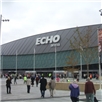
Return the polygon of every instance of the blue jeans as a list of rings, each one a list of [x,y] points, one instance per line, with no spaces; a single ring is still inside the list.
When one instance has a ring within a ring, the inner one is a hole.
[[[44,97],[45,95],[45,90],[41,90],[41,97]]]
[[[94,94],[93,93],[90,93],[86,94],[86,102],[94,102]]]

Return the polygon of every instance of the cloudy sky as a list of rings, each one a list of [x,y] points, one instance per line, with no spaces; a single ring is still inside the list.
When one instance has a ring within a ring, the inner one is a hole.
[[[2,26],[1,27],[2,33],[1,44],[7,43],[12,41],[26,37],[33,35],[40,34],[46,32],[63,29],[80,26],[91,25],[96,24],[100,24],[101,22],[101,18],[99,10],[101,9],[101,0],[62,0],[2,0],[2,1],[0,0],[1,6],[0,4],[1,8],[2,19],[8,19],[11,21],[7,22],[2,22]]]

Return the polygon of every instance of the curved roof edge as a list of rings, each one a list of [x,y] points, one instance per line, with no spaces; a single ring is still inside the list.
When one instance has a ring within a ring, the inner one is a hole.
[[[73,38],[73,36],[77,36],[75,34],[76,27],[72,27],[74,28],[69,28],[57,30],[43,33],[36,35],[34,35],[26,37],[6,43],[1,46],[2,50],[1,51],[2,55],[15,55],[17,52],[19,55],[28,54],[34,54],[34,49],[36,54],[45,53],[54,52],[55,50],[54,44],[58,43],[56,44],[60,45],[56,47],[57,49],[57,51],[61,51],[70,50],[69,45],[69,40],[67,40]],[[92,43],[93,45],[91,46],[97,46],[97,28],[102,28],[102,24],[96,24],[94,25],[90,25],[78,27],[80,32],[84,32],[87,28],[88,27],[92,27],[92,37],[93,35],[92,40],[93,42]],[[60,39],[58,41],[58,37],[59,35]],[[38,45],[36,44],[37,42],[38,44]],[[38,43],[37,41],[38,39]],[[41,43],[42,41],[42,45]],[[51,40],[48,40],[49,39]]]

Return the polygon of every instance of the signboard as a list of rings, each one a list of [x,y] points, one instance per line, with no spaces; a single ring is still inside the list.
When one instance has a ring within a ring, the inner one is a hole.
[[[60,35],[56,35],[52,36],[48,36],[40,38],[37,38],[36,41],[35,45],[41,45],[50,43],[50,44],[59,42],[60,40]]]
[[[102,52],[102,29],[98,29],[98,51],[101,52]]]

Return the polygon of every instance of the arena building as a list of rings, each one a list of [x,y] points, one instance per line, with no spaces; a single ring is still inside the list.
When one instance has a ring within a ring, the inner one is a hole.
[[[74,67],[79,67],[79,71],[80,69],[80,53],[76,52],[74,48],[73,50],[70,46],[70,40],[74,41],[74,37],[78,37],[78,36],[75,31],[76,31],[77,28],[75,26],[74,28],[70,28],[66,29],[58,30],[44,33],[31,36],[27,37],[17,40],[4,44],[1,47],[1,61],[2,71],[5,72],[9,71],[13,71],[17,70],[17,72],[31,71],[34,70],[40,73],[42,72],[45,73],[49,73],[56,70],[61,71],[59,70],[64,70],[65,67],[71,66],[72,65],[68,65],[67,60],[68,60],[68,56],[70,56],[70,53],[73,52],[75,53],[76,58],[78,62],[76,66]],[[83,36],[89,26],[92,30],[90,38],[90,49],[94,49],[96,53],[96,59],[89,63],[89,72],[93,72],[94,73],[98,72],[99,67],[98,52],[97,45],[98,47],[97,34],[97,29],[100,28],[98,29],[102,28],[102,24],[98,24],[94,25],[91,25],[79,27],[78,28],[82,35]],[[86,64],[82,57],[81,61],[82,65],[82,71],[83,73],[87,72]],[[84,46],[83,47],[84,49]],[[90,56],[90,53],[89,54]]]

